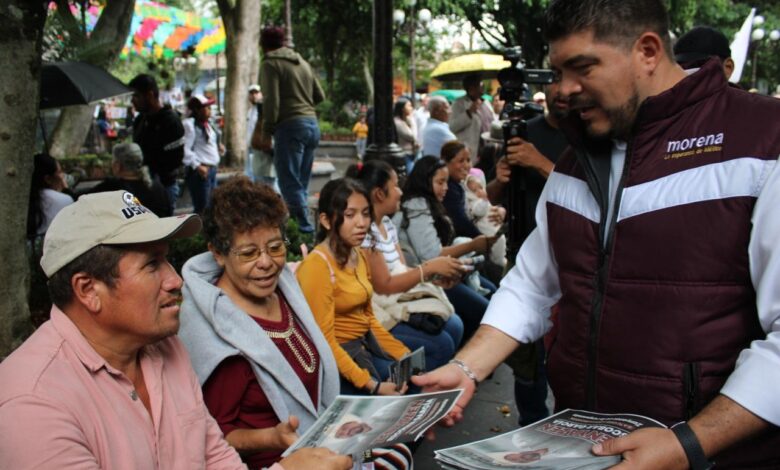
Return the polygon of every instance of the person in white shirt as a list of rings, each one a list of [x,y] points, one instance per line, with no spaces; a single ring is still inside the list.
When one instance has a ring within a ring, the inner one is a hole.
[[[430,115],[423,134],[422,140],[423,144],[422,151],[422,156],[432,156],[439,157],[443,145],[447,142],[457,139],[455,135],[450,129],[448,122],[450,118],[451,108],[448,102],[445,98],[438,96],[434,96],[429,99],[428,107]]]
[[[426,94],[422,94],[420,100],[419,104],[413,113],[413,118],[415,122],[417,133],[417,138],[421,148],[424,146],[423,136],[424,130],[430,117],[428,105],[429,101],[429,96]]]
[[[68,186],[62,167],[56,159],[45,153],[35,154],[34,161],[34,167],[28,207],[27,236],[31,239],[45,234],[51,222],[60,210],[75,201],[71,196],[63,192]]]
[[[194,212],[201,214],[208,203],[211,191],[216,187],[216,181],[217,167],[220,161],[221,147],[218,132],[209,121],[211,114],[211,105],[215,101],[202,95],[193,95],[186,104],[192,116],[184,120],[183,124],[185,132],[185,154],[183,162],[186,169],[185,180],[191,196]]]
[[[480,136],[482,132],[488,132],[495,117],[491,106],[482,99],[481,75],[468,75],[463,80],[463,87],[467,94],[455,100],[452,105],[452,112],[449,123],[450,128],[460,142],[464,142],[469,149],[472,160],[472,164],[476,163],[480,145]]]

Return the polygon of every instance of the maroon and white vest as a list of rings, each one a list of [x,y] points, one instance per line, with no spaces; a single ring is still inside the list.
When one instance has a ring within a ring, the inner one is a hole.
[[[754,340],[765,337],[757,318],[755,293],[750,278],[748,252],[753,206],[780,153],[780,101],[758,97],[728,86],[717,62],[711,61],[671,89],[644,102],[627,149],[625,167],[618,188],[612,221],[606,222],[607,174],[611,145],[590,142],[579,133],[568,135],[573,145],[559,161],[548,182],[547,212],[550,242],[559,270],[561,292],[559,330],[548,360],[548,374],[558,408],[581,408],[602,412],[636,413],[650,416],[669,425],[692,417],[714,398],[734,368],[738,354]],[[780,433],[776,428],[764,438],[741,445],[716,459],[719,468],[780,468]]]

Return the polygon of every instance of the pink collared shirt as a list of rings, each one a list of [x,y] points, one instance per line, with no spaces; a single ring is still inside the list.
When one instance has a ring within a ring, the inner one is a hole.
[[[0,365],[0,467],[17,469],[188,469],[246,469],[237,453],[223,438],[221,431],[205,407],[199,385],[184,347],[175,336],[146,347],[142,351],[141,366],[150,398],[151,416],[135,393],[131,382],[121,373],[112,367],[91,347],[72,321],[55,306],[48,321]]]

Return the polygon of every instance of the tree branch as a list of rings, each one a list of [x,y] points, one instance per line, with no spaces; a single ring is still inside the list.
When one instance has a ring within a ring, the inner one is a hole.
[[[232,40],[233,33],[236,29],[236,12],[237,8],[231,4],[230,0],[216,0],[219,11],[224,24],[224,28],[228,41]]]

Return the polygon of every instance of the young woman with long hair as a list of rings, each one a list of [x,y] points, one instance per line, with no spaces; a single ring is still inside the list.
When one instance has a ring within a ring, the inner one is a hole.
[[[405,387],[397,392],[394,383],[388,381],[388,366],[408,353],[409,349],[382,326],[374,315],[371,303],[373,291],[368,264],[360,247],[371,224],[371,207],[369,197],[362,185],[353,179],[345,178],[329,181],[321,191],[318,208],[319,220],[318,244],[299,266],[296,275],[309,305],[334,354],[341,378],[341,393],[395,395],[405,392]]]
[[[370,267],[372,284],[376,293],[375,303],[381,300],[388,305],[384,317],[380,319],[393,335],[413,350],[421,346],[425,347],[427,369],[432,370],[444,364],[452,358],[459,345],[463,335],[463,324],[440,287],[426,281],[435,276],[457,280],[466,271],[460,259],[445,256],[433,258],[411,269],[407,266],[398,240],[397,229],[390,217],[399,211],[402,192],[398,184],[398,177],[390,165],[380,160],[375,160],[350,167],[347,171],[347,175],[361,181],[369,195],[373,209],[373,218],[363,246]],[[408,297],[395,295],[405,293],[413,289]],[[400,305],[406,308],[393,308]]]
[[[406,259],[410,264],[417,265],[439,256],[460,257],[472,252],[487,253],[494,239],[480,235],[465,243],[454,245],[455,231],[442,203],[446,195],[449,172],[445,163],[435,157],[422,157],[415,165],[405,184],[401,205],[399,238]],[[449,299],[460,314],[464,324],[464,342],[476,331],[487,307],[488,299],[461,282],[454,282],[445,289]],[[480,276],[480,284],[492,294],[497,289],[491,282]]]

